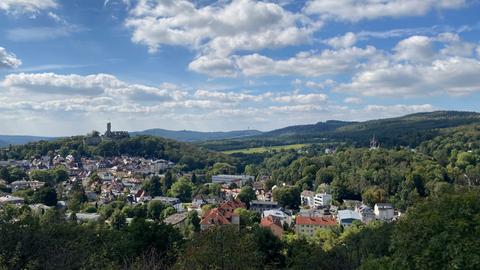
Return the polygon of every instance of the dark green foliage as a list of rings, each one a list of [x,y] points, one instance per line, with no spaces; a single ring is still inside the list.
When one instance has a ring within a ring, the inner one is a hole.
[[[245,186],[243,187],[242,187],[240,192],[237,197],[237,199],[238,199],[247,205],[249,205],[251,201],[256,199],[256,195],[255,192],[251,186]]]
[[[183,202],[190,202],[192,198],[192,194],[193,186],[190,180],[184,177],[183,177],[179,179],[172,185],[171,190],[171,195],[179,199]]]
[[[409,209],[405,217],[396,224],[392,239],[392,267],[406,269],[480,269],[480,231],[479,227],[480,221],[480,208],[479,193],[462,190],[457,194],[446,194],[437,198],[433,198],[418,204]]]
[[[300,189],[297,187],[277,187],[273,192],[273,197],[275,201],[277,201],[280,206],[291,209],[298,209],[300,205]]]
[[[230,269],[257,269],[261,267],[257,250],[256,243],[251,234],[240,233],[235,226],[223,226],[204,231],[194,237],[187,247],[185,252],[181,257],[177,266],[178,269]]]
[[[53,188],[49,186],[44,186],[34,192],[32,197],[31,200],[33,203],[40,203],[44,204],[48,206],[56,206],[57,202],[57,194],[54,188]]]

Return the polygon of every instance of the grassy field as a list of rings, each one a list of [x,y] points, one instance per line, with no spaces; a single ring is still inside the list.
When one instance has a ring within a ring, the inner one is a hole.
[[[243,149],[239,149],[233,150],[224,151],[222,152],[226,154],[239,153],[251,154],[254,153],[261,153],[274,150],[281,151],[279,150],[299,149],[303,147],[309,145],[307,144],[292,144],[290,145],[273,146],[269,147],[260,147]]]

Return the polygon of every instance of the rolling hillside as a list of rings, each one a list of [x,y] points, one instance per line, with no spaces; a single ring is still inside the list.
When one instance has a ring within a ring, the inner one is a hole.
[[[446,111],[436,111],[436,112],[412,114],[400,117],[359,122],[326,121],[311,125],[305,125],[293,126],[271,131],[255,136],[236,139],[210,141],[199,143],[203,147],[214,150],[221,151],[258,147],[293,144],[306,143],[339,142],[346,142],[356,146],[368,146],[370,140],[374,135],[383,147],[407,146],[415,147],[424,141],[429,140],[438,135],[441,129],[466,125],[480,123],[480,113],[470,112]]]
[[[162,129],[149,129],[144,131],[134,132],[129,133],[134,136],[139,135],[147,135],[151,136],[162,137],[176,140],[184,142],[190,142],[201,141],[214,140],[231,139],[259,135],[263,132],[256,130],[243,130],[223,132],[205,132],[185,130],[177,131]]]

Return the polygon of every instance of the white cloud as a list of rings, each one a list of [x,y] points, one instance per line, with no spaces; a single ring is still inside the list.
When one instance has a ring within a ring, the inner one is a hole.
[[[300,53],[293,57],[286,60],[275,60],[271,58],[257,54],[242,56],[237,58],[237,64],[241,72],[247,76],[259,76],[278,75],[282,76],[291,75],[298,75],[308,77],[315,77],[340,73],[354,70],[363,64],[363,63],[377,54],[377,50],[374,47],[368,46],[365,48],[352,47],[338,50],[325,50],[319,53],[312,53],[308,52]]]
[[[394,58],[397,60],[403,60],[413,62],[431,62],[435,54],[431,38],[424,36],[413,36],[399,42],[394,49],[395,53]]]
[[[63,37],[67,37],[74,33],[83,30],[79,27],[74,25],[63,25],[65,26],[51,27],[39,27],[17,28],[11,28],[6,31],[6,35],[7,39],[17,42],[44,41],[45,40],[59,38]]]
[[[480,76],[474,74],[480,74],[480,61],[473,57],[475,44],[463,42],[457,34],[443,33],[434,37],[420,36],[413,36],[400,41],[393,49],[393,55],[385,54],[383,61],[379,61],[373,65],[366,65],[353,76],[350,83],[344,83],[335,88],[335,91],[356,92],[366,96],[388,96],[409,98],[409,97],[445,94],[454,95],[464,95],[480,90]]]
[[[316,104],[324,102],[329,98],[326,94],[318,93],[301,94],[297,93],[293,93],[292,95],[286,95],[274,97],[273,100],[278,102],[287,103],[311,104]]]
[[[476,59],[471,58],[452,57],[446,59],[436,60],[429,65],[396,64],[391,66],[369,69],[361,72],[354,76],[351,83],[341,85],[335,90],[340,91],[357,92],[367,96],[385,96],[406,97],[421,96],[445,93],[452,95],[461,95],[470,93],[476,91],[480,91],[480,62]]]
[[[5,68],[15,68],[19,67],[22,63],[23,62],[19,59],[12,53],[7,52],[5,48],[1,47],[0,48],[0,69]]]
[[[310,81],[305,82],[305,86],[312,89],[323,89],[327,87],[330,87],[336,84],[336,82],[330,79],[328,79],[322,82],[318,82]]]
[[[53,9],[58,7],[58,4],[56,0],[0,0],[0,10],[3,10],[9,13],[36,13],[43,10]]]
[[[351,104],[360,104],[362,103],[362,99],[357,97],[348,97],[344,99],[344,103]]]
[[[467,4],[467,0],[310,0],[306,5],[304,9],[307,14],[317,14],[326,19],[348,21],[354,22],[366,19],[375,19],[385,17],[393,17],[395,18],[409,16],[417,16],[424,15],[433,10],[455,9],[463,7]]]
[[[332,47],[335,48],[346,48],[351,47],[357,42],[357,38],[355,34],[351,32],[349,32],[342,36],[340,36],[334,37],[330,39],[326,40],[326,43]]]
[[[197,6],[192,2],[184,0],[173,0],[157,1],[140,0],[130,12],[130,16],[126,21],[126,26],[133,30],[132,42],[147,45],[150,52],[154,52],[162,45],[178,45],[202,50],[206,54],[216,54],[225,56],[236,50],[251,50],[255,51],[265,48],[280,47],[308,42],[312,33],[320,27],[320,23],[312,23],[307,17],[287,11],[280,5],[274,3],[260,2],[249,0],[236,0],[216,3],[215,5]]]
[[[385,118],[386,117],[392,117],[404,115],[413,113],[435,111],[437,108],[430,104],[408,105],[399,104],[397,105],[368,105],[364,108],[359,111],[359,113],[371,118],[378,119],[379,114],[380,115]]]
[[[238,74],[236,65],[234,60],[230,58],[222,57],[217,57],[213,55],[204,55],[206,56],[201,56],[195,59],[189,64],[188,68],[193,71],[204,74],[214,77],[234,77]]]

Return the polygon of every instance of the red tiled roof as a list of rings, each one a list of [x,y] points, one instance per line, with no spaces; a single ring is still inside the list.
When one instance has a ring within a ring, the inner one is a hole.
[[[296,224],[299,225],[309,225],[328,226],[333,226],[337,224],[335,220],[336,219],[321,217],[317,217],[301,216],[297,216],[296,219]]]
[[[230,220],[229,222],[219,211],[218,208],[214,208],[201,220],[200,224],[205,225],[225,225],[230,224]]]
[[[274,235],[281,238],[283,235],[283,231],[284,233],[283,227],[279,224],[276,223],[271,215],[269,215],[261,220],[260,225],[261,227],[268,228],[272,231]]]

